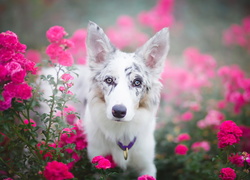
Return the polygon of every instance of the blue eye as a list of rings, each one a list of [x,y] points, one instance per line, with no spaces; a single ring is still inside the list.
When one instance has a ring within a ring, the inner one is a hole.
[[[132,83],[133,87],[140,87],[142,83],[142,80],[140,79],[135,79]]]
[[[112,78],[110,77],[107,78],[103,81],[110,85],[112,85],[114,82]]]

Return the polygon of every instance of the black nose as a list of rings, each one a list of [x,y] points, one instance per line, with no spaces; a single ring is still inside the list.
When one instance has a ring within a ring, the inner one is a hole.
[[[115,105],[114,107],[113,105],[112,112],[113,116],[117,118],[121,118],[125,117],[127,109],[126,108],[124,105]]]

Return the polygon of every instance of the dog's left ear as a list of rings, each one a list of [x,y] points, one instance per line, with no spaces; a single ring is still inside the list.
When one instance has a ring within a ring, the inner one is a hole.
[[[162,72],[164,66],[164,62],[166,59],[169,49],[169,32],[168,28],[165,28],[163,29],[157,33],[150,39],[140,48],[136,51],[136,55],[137,54],[143,58],[144,62],[148,68],[158,75]]]
[[[109,39],[104,32],[98,25],[93,22],[90,21],[88,25],[88,29],[86,42],[87,48],[87,54],[90,62],[88,63],[101,63],[104,61],[105,61],[107,54],[115,50],[114,46],[111,44]]]

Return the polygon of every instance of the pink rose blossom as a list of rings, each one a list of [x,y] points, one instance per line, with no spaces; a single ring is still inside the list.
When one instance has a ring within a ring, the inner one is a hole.
[[[63,37],[67,35],[67,33],[64,29],[63,27],[59,26],[55,26],[51,27],[46,33],[46,36],[48,40],[52,43],[57,42],[63,39]]]
[[[74,77],[69,74],[66,73],[62,75],[61,78],[61,79],[65,81],[69,81],[74,79]]]
[[[138,15],[139,22],[144,25],[151,27],[154,31],[158,31],[163,28],[166,27],[168,27],[173,24],[174,19],[172,13],[173,6],[174,4],[174,0],[161,0],[157,2],[157,4],[151,10],[142,12]]]
[[[66,164],[61,163],[63,162],[51,161],[53,162],[48,162],[43,172],[44,177],[48,180],[59,180],[70,179],[74,178],[74,175],[70,172],[69,171],[69,170]]]
[[[224,114],[219,111],[215,110],[209,110],[207,115],[204,119],[197,122],[197,126],[202,129],[209,127],[216,127],[220,125],[221,123],[225,118]]]
[[[189,134],[185,133],[178,135],[176,139],[177,144],[178,143],[184,141],[189,141],[191,138]]]
[[[81,43],[86,41],[87,32],[88,31],[84,29],[80,29],[76,31],[70,39],[75,45],[70,49],[69,50],[72,54],[78,65],[79,64],[86,64],[86,47],[85,43]]]
[[[16,83],[18,83],[16,84],[21,83],[25,81],[26,74],[27,75],[25,70],[22,70],[18,71],[14,73],[12,73],[11,78],[12,82]]]
[[[82,150],[87,147],[86,135],[84,133],[83,129],[77,124],[75,124],[74,127],[70,128],[67,128],[63,129],[60,139],[60,140],[59,144],[61,148],[62,147],[68,144],[75,144],[75,149],[78,150]]]
[[[64,86],[60,86],[59,89],[59,90],[63,92],[63,90],[64,92],[66,88]]]
[[[58,63],[64,66],[72,66],[74,62],[74,59],[72,55],[69,51],[66,50],[62,52],[61,53],[58,57]]]
[[[153,176],[147,175],[143,175],[137,178],[139,179],[136,180],[156,180]]]
[[[29,99],[32,95],[32,89],[25,81],[26,75],[30,72],[34,74],[36,73],[36,68],[34,63],[25,58],[24,54],[26,50],[26,45],[20,43],[17,35],[11,31],[7,31],[0,33],[0,57],[1,61],[0,66],[0,82],[4,84],[2,84],[3,89],[1,92],[1,96],[4,98],[0,100],[0,110],[2,111],[7,109],[11,107],[11,103],[13,98],[17,98],[16,101],[19,101],[23,99]]]
[[[59,46],[61,45],[56,43],[51,43],[53,44],[48,45],[46,50],[46,54],[50,57],[52,61],[56,59],[57,59],[57,58],[63,51],[64,50],[63,47]]]
[[[178,144],[175,148],[175,154],[180,155],[186,155],[188,150],[188,147],[186,145],[182,144]]]
[[[196,142],[192,144],[191,148],[194,152],[198,152],[202,150],[206,152],[210,150],[210,143],[207,141],[199,141],[201,142]]]
[[[134,46],[136,47],[140,46],[144,43],[145,43],[148,38],[146,34],[139,32],[135,26],[135,24],[133,18],[129,16],[123,15],[118,18],[115,26],[114,27],[110,27],[107,31],[107,34],[113,44],[117,45],[115,46],[121,49],[128,47]],[[122,38],[122,37],[126,37],[127,38]]]
[[[40,53],[39,52],[39,51],[31,49],[30,49],[28,50],[27,50],[25,55],[27,59],[28,59],[36,63],[39,63],[40,62],[42,58]]]
[[[113,168],[117,167],[117,165],[114,161],[112,155],[108,155],[104,157],[109,160],[111,163],[111,167],[109,168]]]
[[[63,112],[59,111],[57,111],[56,116],[65,116],[66,118],[67,123],[71,125],[74,125],[76,118],[76,114],[74,114],[76,111],[76,109],[72,106],[69,105],[63,109]],[[63,90],[64,91],[65,89],[62,85],[59,89],[59,90]]]
[[[32,119],[27,120],[29,119],[25,119],[24,122],[24,124],[31,124],[32,127],[36,127],[36,122]]]
[[[4,67],[6,66],[0,65],[0,83],[7,80],[7,76],[8,72],[6,68]]]
[[[187,121],[185,122],[192,120],[193,118],[193,113],[189,111],[186,112],[181,115],[181,120],[183,121]]]
[[[95,164],[97,163],[98,164],[94,166],[98,169],[107,169],[111,168],[111,162],[107,159],[102,156],[97,156],[92,159],[92,163]]]
[[[32,86],[31,88],[28,84],[24,83],[23,84],[19,84],[17,87],[16,92],[16,97],[21,99],[26,100],[32,97]]]
[[[69,91],[67,91],[66,94],[73,95],[74,95],[73,92]]]
[[[65,32],[63,27],[57,26],[53,26],[55,27],[51,27],[47,32],[47,37],[51,43],[47,48],[46,50],[46,54],[49,56],[53,63],[58,63],[64,66],[72,66],[74,62],[74,59],[70,51],[70,48],[74,47],[74,42],[68,39],[63,39],[63,38],[67,33]]]
[[[56,151],[52,149],[55,148],[57,148],[57,144],[53,143],[49,143],[48,146],[52,148],[48,150],[45,151],[47,151],[45,154],[44,153],[44,149],[46,148],[47,149],[48,147],[45,147],[45,146],[45,142],[43,141],[39,143],[36,145],[36,146],[39,151],[40,154],[43,154],[43,158],[44,160],[48,158],[49,158],[51,161],[55,152]],[[42,148],[43,150],[41,150]]]
[[[234,155],[233,153],[232,155],[228,157],[229,161],[233,164],[237,165],[239,167],[243,167],[244,165],[244,156],[237,154]]]
[[[222,180],[234,180],[236,178],[236,174],[234,169],[228,167],[226,168],[222,168],[220,171],[219,178]]]
[[[94,164],[98,163],[100,160],[104,159],[104,157],[102,156],[95,156],[92,160],[91,162]]]
[[[236,123],[230,120],[226,121],[224,121],[220,126],[220,130],[217,135],[219,143],[218,142],[218,147],[221,148],[223,148],[229,145],[232,145],[238,143],[240,140],[241,135],[242,137],[242,131],[236,124]]]

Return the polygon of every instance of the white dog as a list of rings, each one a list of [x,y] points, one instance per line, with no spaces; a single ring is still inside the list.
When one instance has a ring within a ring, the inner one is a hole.
[[[124,53],[114,47],[108,38],[100,27],[91,21],[88,26],[87,44],[88,63],[90,71],[90,87],[84,121],[84,125],[87,136],[88,144],[88,155],[91,160],[94,156],[104,155],[112,155],[114,162],[124,170],[128,167],[135,169],[140,175],[147,174],[156,177],[156,169],[154,163],[154,151],[155,145],[154,134],[156,114],[160,99],[161,84],[159,80],[169,48],[169,33],[167,28],[163,29],[150,39],[143,46],[133,53]]]

